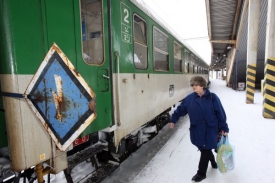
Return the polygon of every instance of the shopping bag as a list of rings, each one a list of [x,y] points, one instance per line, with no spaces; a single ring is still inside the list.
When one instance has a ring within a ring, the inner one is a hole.
[[[223,138],[222,132],[219,132],[218,136],[218,140],[216,141],[218,141],[217,146],[217,151],[221,145],[224,144],[225,140],[225,139],[224,137],[221,141],[222,136]]]
[[[218,150],[216,159],[219,171],[222,173],[225,173],[233,170],[235,165],[234,158],[234,147],[229,143],[229,139],[228,135],[226,136],[222,136],[220,142],[216,145],[218,146]]]

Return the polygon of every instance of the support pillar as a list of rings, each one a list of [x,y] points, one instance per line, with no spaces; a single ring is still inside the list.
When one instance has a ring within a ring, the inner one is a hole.
[[[274,90],[275,86],[274,80],[275,82],[275,74],[274,76],[275,70],[275,19],[275,1],[273,0],[268,0],[267,17],[266,32],[266,36],[265,57],[265,67],[263,93],[264,97],[263,106],[263,117],[268,118],[275,118],[275,94]]]
[[[259,21],[261,5],[261,1],[259,0],[251,0],[249,1],[248,10],[248,24],[247,45],[247,65],[246,86],[246,103],[249,104],[253,104],[254,102],[255,85],[256,75],[257,54],[258,48],[258,39]]]
[[[211,70],[211,77],[213,80],[214,76],[214,72],[215,71]]]

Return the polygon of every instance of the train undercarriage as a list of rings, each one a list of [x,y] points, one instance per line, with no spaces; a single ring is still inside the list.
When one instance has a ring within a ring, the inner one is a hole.
[[[68,183],[73,183],[72,171],[76,166],[85,161],[91,163],[94,169],[85,178],[75,181],[81,183],[90,183],[88,182],[98,183],[105,179],[109,175],[118,168],[120,164],[139,148],[143,144],[155,137],[158,133],[169,121],[169,109],[152,120],[122,139],[118,147],[114,147],[113,140],[114,132],[98,132],[90,134],[87,141],[83,140],[81,144],[74,144],[74,148],[67,152],[68,160],[68,168],[63,171],[66,179]],[[30,183],[36,181],[44,181],[45,176],[47,176],[47,182],[50,183],[50,168],[46,162],[43,164],[37,165],[21,172],[14,172],[11,170],[9,157],[8,148],[2,148],[0,151],[0,182],[10,183],[11,182],[19,183],[21,181]]]

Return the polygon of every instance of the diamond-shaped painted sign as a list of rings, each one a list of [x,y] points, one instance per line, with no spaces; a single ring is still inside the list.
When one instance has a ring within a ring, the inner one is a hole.
[[[77,71],[69,60],[56,44],[53,44],[29,85],[25,92],[26,100],[33,110],[60,150],[65,151],[96,117],[95,110],[95,94]]]

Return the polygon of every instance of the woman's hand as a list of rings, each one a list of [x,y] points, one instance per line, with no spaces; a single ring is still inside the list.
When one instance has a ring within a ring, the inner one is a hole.
[[[174,128],[175,124],[173,122],[169,122],[169,125],[171,129]]]
[[[223,131],[222,129],[222,135],[227,136],[228,133]]]

